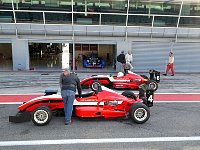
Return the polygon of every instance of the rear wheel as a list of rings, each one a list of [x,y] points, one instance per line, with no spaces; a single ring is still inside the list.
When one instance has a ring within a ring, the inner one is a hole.
[[[38,126],[42,126],[46,125],[50,122],[52,117],[52,113],[50,109],[48,108],[50,107],[44,106],[40,106],[38,107],[32,112],[31,119],[34,124]]]
[[[101,86],[100,82],[99,82],[96,80],[91,83],[91,88],[93,91],[97,91],[99,86]]]
[[[149,80],[147,83],[148,87],[148,90],[156,91],[158,88],[158,83],[157,82],[153,80]]]
[[[129,112],[131,118],[133,122],[140,124],[143,124],[144,123],[149,119],[150,115],[150,111],[148,107],[142,103],[136,103],[132,105]]]
[[[128,98],[132,98],[132,99],[136,100],[136,97],[134,93],[130,91],[125,91],[121,94],[124,96]]]

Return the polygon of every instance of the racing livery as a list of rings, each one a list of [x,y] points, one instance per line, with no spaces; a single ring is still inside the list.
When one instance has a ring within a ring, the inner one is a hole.
[[[83,67],[88,68],[104,68],[106,66],[106,62],[105,61],[102,57],[98,57],[94,55],[92,55],[89,57],[88,57],[84,55],[83,56],[83,61],[82,59]]]
[[[92,90],[82,95],[80,99],[77,95],[74,102],[74,115],[81,118],[99,118],[97,117],[111,118],[124,117],[129,116],[136,123],[140,124],[145,122],[149,119],[150,115],[150,111],[149,107],[153,106],[153,91],[149,90],[146,85],[141,85],[139,89],[139,96],[137,97],[131,91],[126,91],[121,94],[114,91],[103,86],[100,86],[99,82],[93,82],[91,86]],[[56,112],[64,109],[63,101],[61,95],[57,94],[57,91],[47,91],[45,96],[41,96],[33,99],[19,106],[18,109],[19,111],[16,116],[9,116],[9,122],[21,122],[33,120],[31,121],[36,125],[42,126],[48,124],[51,120],[53,112]]]
[[[83,79],[81,82],[82,87],[84,88],[88,88],[90,84],[94,81],[97,81],[101,83],[103,85],[110,88],[121,89],[128,89],[137,90],[139,87],[139,85],[144,84],[144,83],[148,85],[155,91],[157,90],[158,86],[157,82],[159,82],[159,80],[157,80],[159,76],[156,76],[156,80],[154,77],[155,75],[154,71],[152,74],[150,71],[150,80],[147,76],[143,75],[139,75],[130,71],[127,72],[129,73],[125,75],[121,72],[119,72],[117,76],[107,75],[94,75],[88,78]]]

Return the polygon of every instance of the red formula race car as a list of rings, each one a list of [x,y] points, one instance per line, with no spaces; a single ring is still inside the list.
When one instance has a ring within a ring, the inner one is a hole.
[[[100,118],[98,117],[109,118],[125,117],[129,116],[136,123],[141,124],[145,122],[149,119],[150,115],[150,111],[149,107],[153,106],[153,90],[146,90],[148,86],[142,85],[140,89],[139,96],[137,97],[131,91],[126,91],[121,94],[114,91],[103,86],[100,86],[99,82],[94,82],[92,87],[92,91],[87,92],[89,93],[82,94],[82,98],[76,97],[74,104],[74,115],[81,118]],[[9,116],[9,122],[21,122],[33,120],[31,121],[36,125],[40,126],[47,125],[51,121],[53,112],[57,112],[58,111],[63,110],[64,106],[61,96],[51,91],[46,93],[47,95],[35,98],[19,106],[18,109],[19,111],[16,116]]]
[[[121,72],[119,72],[117,76],[107,75],[94,75],[81,81],[81,84],[83,88],[89,88],[89,87],[93,81],[97,81],[101,83],[103,85],[109,88],[122,89],[128,89],[137,90],[139,86],[140,85],[145,83],[146,84],[153,90],[156,91],[158,87],[158,84],[157,84],[160,80],[160,73],[154,70],[151,70],[149,71],[150,75],[150,80],[147,76],[143,75],[139,75],[130,71],[125,75]]]

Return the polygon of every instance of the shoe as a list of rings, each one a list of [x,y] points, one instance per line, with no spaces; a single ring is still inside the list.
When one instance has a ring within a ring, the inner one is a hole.
[[[170,76],[175,76],[173,74]]]
[[[167,74],[162,74],[165,76],[167,76]]]
[[[71,121],[67,121],[66,120],[65,125],[69,125],[73,122]]]

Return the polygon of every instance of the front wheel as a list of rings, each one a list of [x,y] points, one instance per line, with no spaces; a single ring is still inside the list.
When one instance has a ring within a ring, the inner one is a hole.
[[[40,106],[36,108],[32,113],[31,119],[34,124],[38,126],[42,126],[46,125],[50,122],[52,117],[52,113],[50,109],[48,108],[50,107],[44,106]]]
[[[145,105],[141,103],[134,103],[131,107],[129,113],[131,118],[133,122],[140,124],[142,124],[146,122],[149,118],[150,116],[150,112],[149,108]]]

